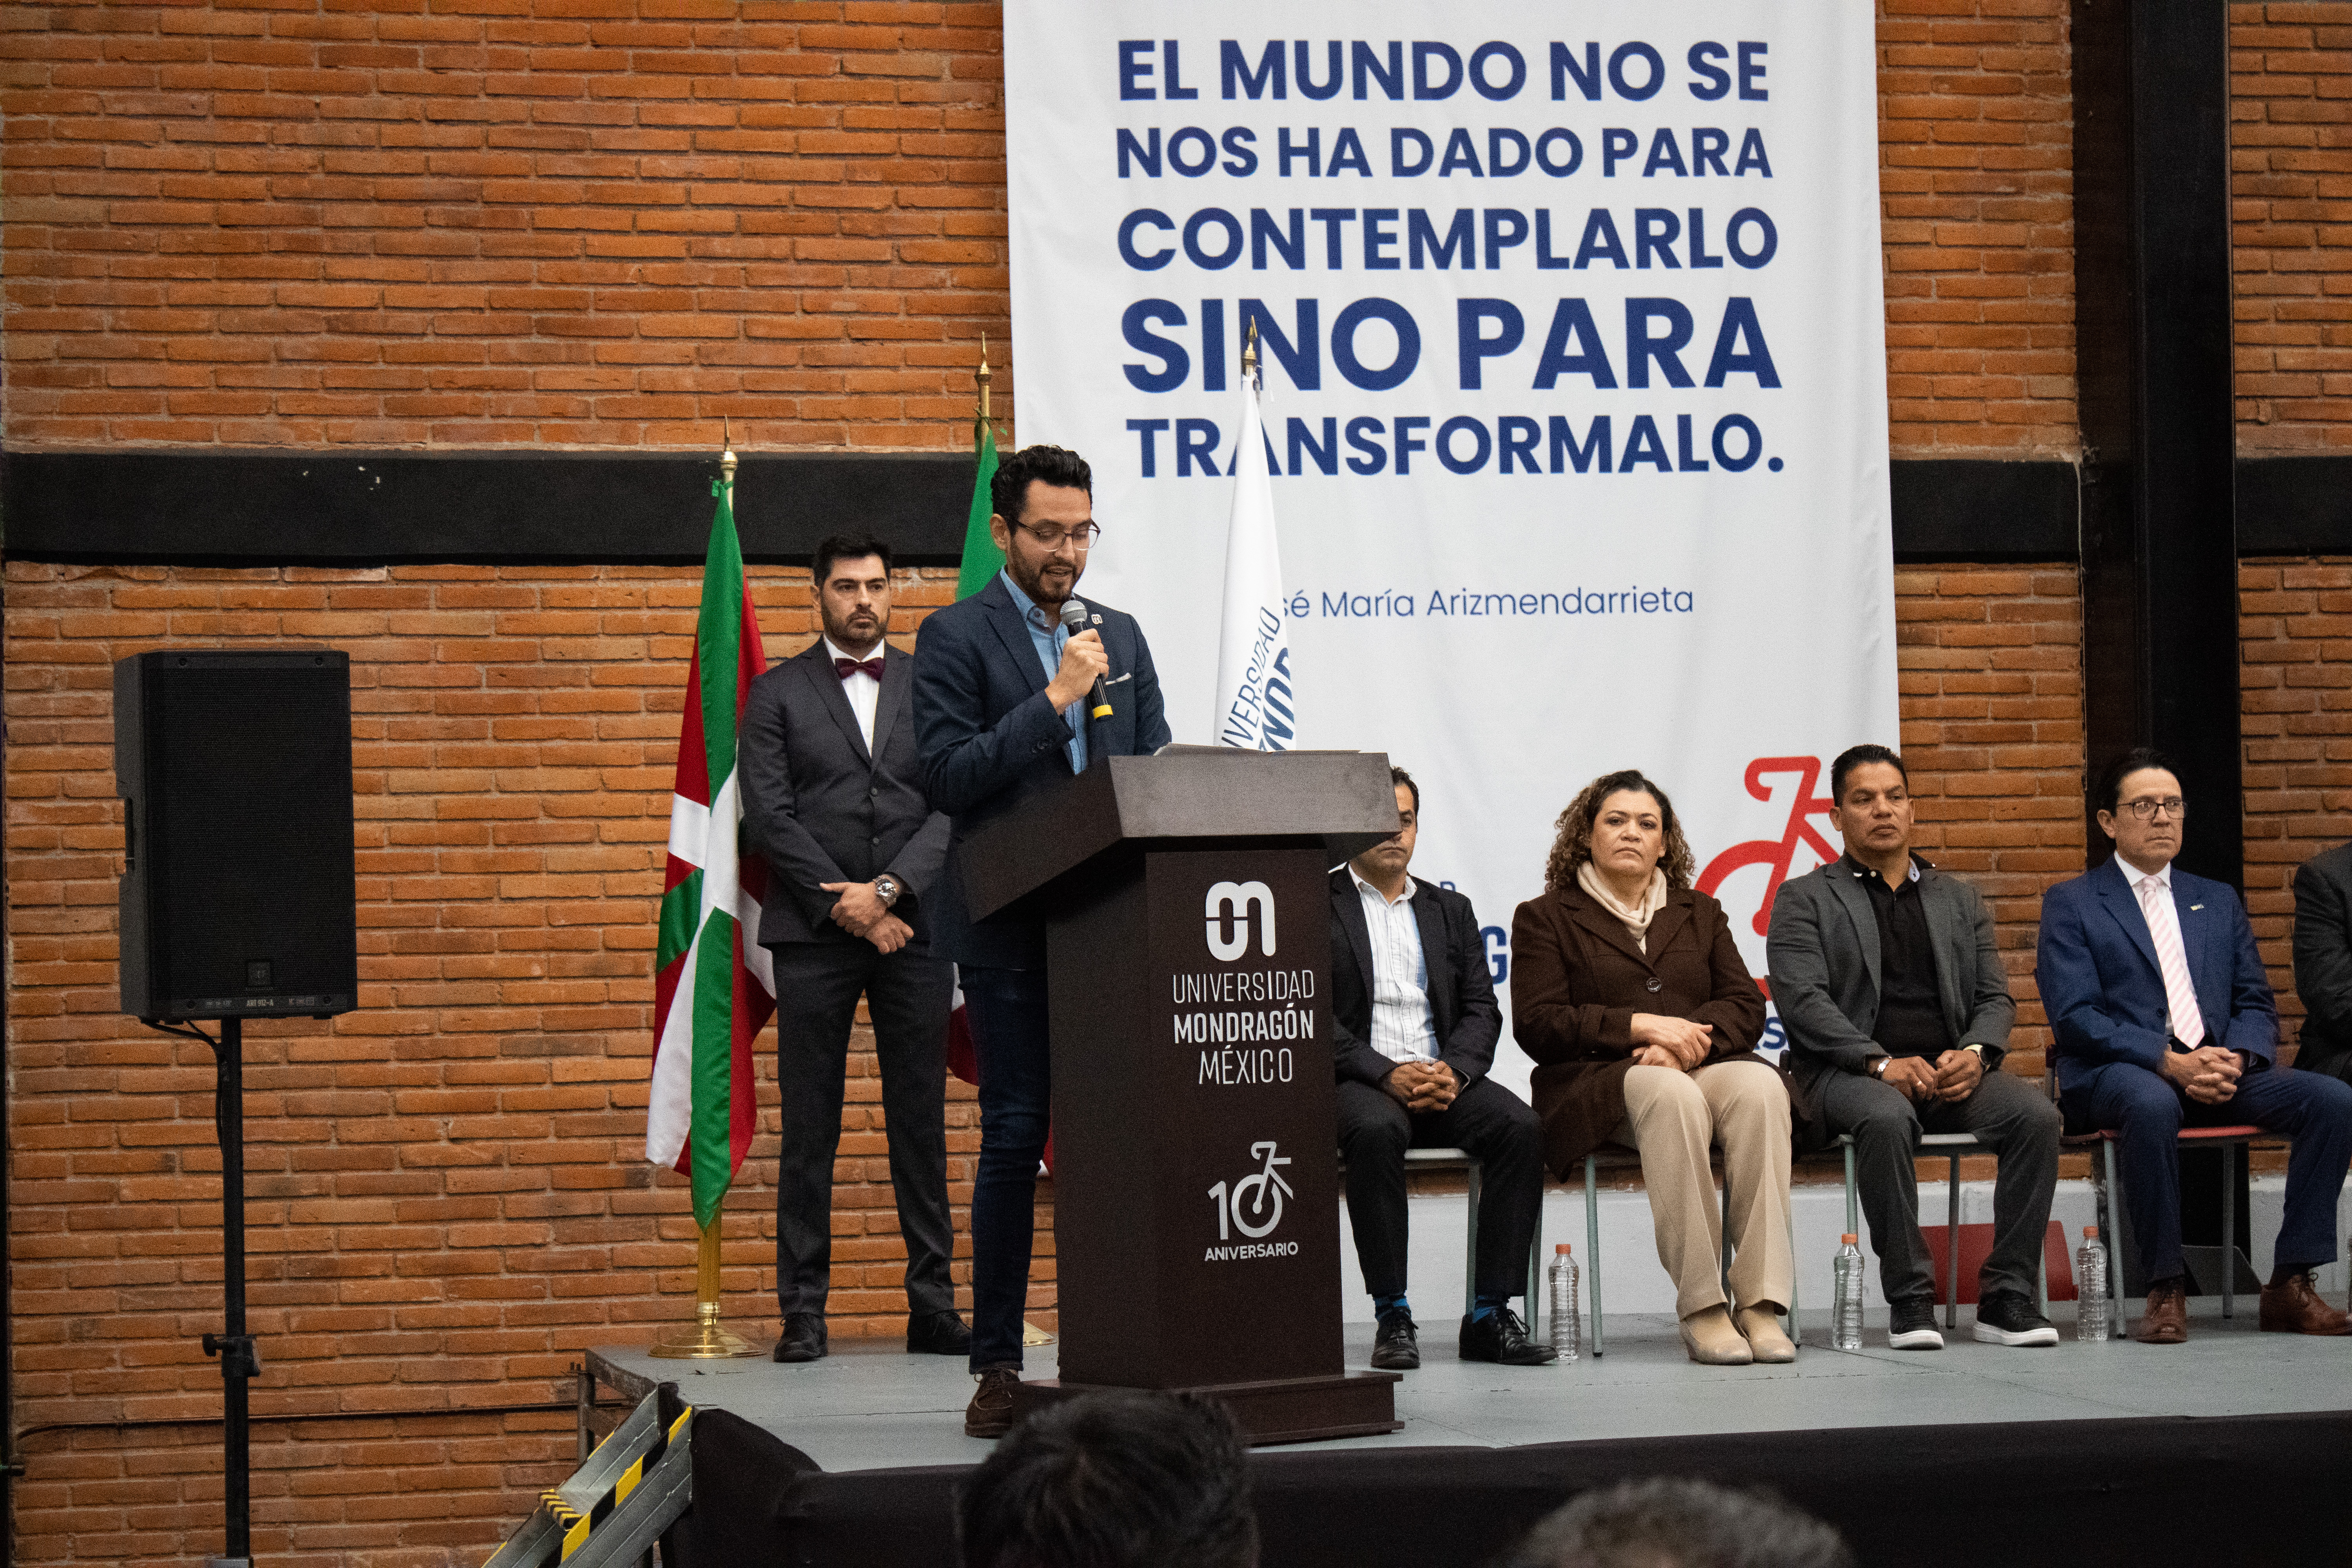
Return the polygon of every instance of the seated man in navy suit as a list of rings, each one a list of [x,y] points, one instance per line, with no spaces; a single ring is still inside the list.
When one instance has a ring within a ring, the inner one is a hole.
[[[1530,1342],[1508,1301],[1524,1289],[1528,1255],[1541,1210],[1542,1126],[1527,1102],[1488,1078],[1502,1021],[1479,924],[1466,896],[1408,875],[1420,817],[1418,787],[1402,768],[1391,768],[1401,831],[1330,873],[1332,980],[1338,1139],[1346,1164],[1348,1209],[1365,1286],[1373,1298],[1378,1326],[1371,1362],[1378,1369],[1410,1370],[1420,1366],[1417,1332],[1406,1294],[1407,1193],[1404,1153],[1412,1146],[1459,1147],[1482,1163],[1475,1294],[1461,1322],[1457,1344],[1461,1359],[1532,1366],[1555,1359],[1550,1346]]]
[[[1099,531],[1092,519],[1090,468],[1079,456],[1056,447],[1031,446],[1007,458],[992,478],[991,531],[1006,565],[981,592],[935,613],[920,627],[912,704],[928,801],[950,817],[948,870],[929,907],[932,952],[958,963],[979,1068],[982,1142],[972,1197],[973,1315],[970,1368],[981,1382],[964,1418],[968,1436],[994,1437],[1009,1430],[1022,1358],[1023,1319],[1033,1240],[1034,1178],[1047,1138],[1050,1100],[1045,925],[1035,911],[971,920],[955,854],[972,835],[1035,795],[1055,789],[1103,755],[1150,755],[1171,740],[1150,650],[1133,617],[1094,602],[1076,632],[1061,622]],[[1111,712],[1097,717],[1087,695],[1099,679]]]
[[[2336,1258],[2336,1207],[2352,1153],[2352,1084],[2276,1065],[2276,1007],[2243,908],[2230,886],[2174,870],[2187,806],[2178,779],[2162,755],[2139,747],[2105,768],[2095,798],[2098,824],[2116,846],[2110,861],[2044,895],[2036,976],[2055,1039],[2062,1108],[2071,1127],[2117,1130],[2121,1184],[2150,1289],[2138,1341],[2175,1344],[2186,1339],[2185,1273],[2181,1253],[2177,1133],[2184,1126],[2251,1124],[2290,1136],[2293,1145],[2273,1276],[2260,1296],[2262,1330],[2337,1335],[2352,1333],[2352,1317],[2326,1304],[2312,1287],[2312,1270]]]

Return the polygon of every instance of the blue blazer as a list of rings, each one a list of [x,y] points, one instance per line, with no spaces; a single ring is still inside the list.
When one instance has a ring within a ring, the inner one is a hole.
[[[2168,1047],[2168,1005],[2150,932],[2136,894],[2116,859],[2049,889],[2042,901],[2035,978],[2055,1039],[2061,1089],[2087,1089],[2117,1063],[2157,1071]],[[2278,1035],[2275,1005],[2242,904],[2229,885],[2184,873],[2176,867],[2170,879],[2178,922],[2208,1042],[2247,1054],[2250,1071],[2273,1066]]]
[[[1024,969],[1044,967],[1046,940],[1042,918],[971,921],[962,887],[959,852],[964,841],[1025,801],[1070,779],[1067,723],[1044,695],[1048,679],[1029,632],[1000,574],[972,596],[932,613],[919,631],[912,713],[928,801],[950,817],[947,871],[928,908],[930,952],[964,964]],[[1134,618],[1082,596],[1109,658],[1110,719],[1088,721],[1088,762],[1112,755],[1150,755],[1171,739],[1149,647]]]

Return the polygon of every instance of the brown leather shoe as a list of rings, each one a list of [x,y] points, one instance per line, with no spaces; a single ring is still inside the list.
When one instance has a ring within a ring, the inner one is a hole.
[[[2265,1286],[2261,1291],[2259,1322],[2262,1331],[2330,1336],[2352,1335],[2352,1315],[2329,1306],[2316,1291],[2310,1272],[2293,1274],[2284,1284],[2275,1287]]]
[[[964,1431],[969,1437],[995,1438],[1003,1436],[1013,1425],[1014,1397],[1020,1380],[1019,1371],[1008,1368],[990,1368],[978,1374],[978,1387],[964,1415]]]
[[[2147,1298],[2146,1313],[2138,1330],[2132,1337],[2140,1342],[2150,1344],[2174,1344],[2186,1342],[2186,1289],[2178,1280],[2153,1288]]]

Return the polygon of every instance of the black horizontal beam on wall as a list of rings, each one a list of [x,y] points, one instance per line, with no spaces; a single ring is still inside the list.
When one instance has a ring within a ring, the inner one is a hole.
[[[408,563],[688,564],[703,560],[712,515],[717,454],[614,454],[568,451],[437,454],[117,451],[10,453],[0,458],[0,523],[10,557],[80,563],[373,565]],[[906,564],[956,564],[966,529],[974,468],[970,456],[951,453],[793,453],[743,457],[738,471],[734,511],[745,557],[754,562],[804,562],[826,534],[871,531],[891,542]]]
[[[715,455],[497,452],[456,454],[139,451],[0,453],[0,523],[10,557],[72,563],[341,566],[401,563],[688,564],[702,559],[709,520]],[[735,509],[746,558],[760,563],[801,563],[826,533],[868,529],[891,541],[908,565],[954,565],[960,557],[971,492],[971,459],[961,453],[799,453],[746,456],[739,471]],[[2074,560],[2079,550],[2074,468],[2052,460],[1905,459],[1890,463],[1894,553],[1898,562],[2030,562]],[[2241,554],[2352,553],[2352,456],[2246,458],[2238,463],[2238,531]]]

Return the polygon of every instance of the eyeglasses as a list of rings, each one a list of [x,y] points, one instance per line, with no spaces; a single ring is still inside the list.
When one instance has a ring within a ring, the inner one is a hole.
[[[2151,821],[2161,812],[2176,822],[2186,818],[2186,802],[2179,795],[2161,799],[2141,798],[2124,803],[2121,809],[2141,822]]]
[[[1096,523],[1089,521],[1066,529],[1052,524],[1041,526],[1021,523],[1013,525],[1029,532],[1042,547],[1050,552],[1059,549],[1066,540],[1071,542],[1076,552],[1082,555],[1089,552],[1101,531]]]

